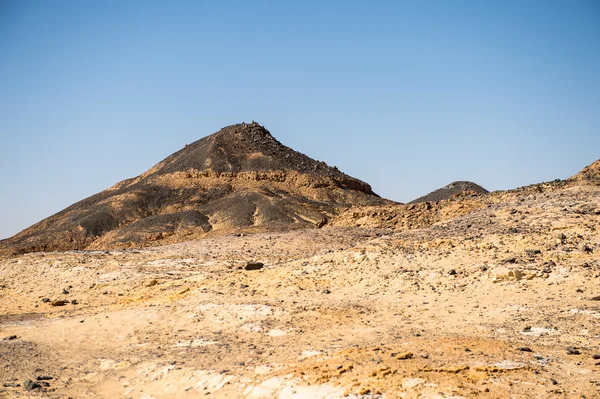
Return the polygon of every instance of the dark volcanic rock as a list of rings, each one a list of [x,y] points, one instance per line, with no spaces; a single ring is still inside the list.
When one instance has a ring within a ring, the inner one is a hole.
[[[248,271],[255,270],[259,270],[263,268],[264,266],[263,262],[249,261],[244,268],[246,270],[250,270]]]
[[[409,202],[409,204],[414,204],[424,202],[434,202],[451,199],[452,197],[464,195],[472,196],[485,194],[489,193],[486,189],[474,183],[466,181],[457,181],[452,183],[451,183],[426,195]]]
[[[39,251],[47,251],[139,247],[201,238],[207,234],[228,234],[234,232],[284,230],[299,228],[314,228],[353,205],[375,205],[392,203],[378,197],[368,184],[344,174],[336,168],[310,158],[281,144],[263,127],[254,122],[228,126],[214,134],[194,142],[168,157],[140,176],[123,181],[104,191],[80,201],[8,239],[0,241],[0,254],[16,254]]]
[[[23,384],[24,389],[28,391],[34,390],[42,387],[41,386],[39,383],[29,380],[25,380]]]

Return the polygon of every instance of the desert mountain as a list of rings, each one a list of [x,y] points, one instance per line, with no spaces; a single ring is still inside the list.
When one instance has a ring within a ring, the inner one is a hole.
[[[573,176],[568,179],[568,181],[573,182],[584,182],[594,184],[600,184],[600,160],[595,161],[595,162],[581,170],[580,172]]]
[[[251,231],[283,230],[320,226],[351,205],[379,205],[392,203],[378,197],[368,184],[343,173],[336,168],[310,158],[281,144],[263,127],[253,122],[228,126],[213,134],[189,145],[168,157],[140,176],[123,181],[106,190],[80,201],[8,239],[0,241],[0,252],[13,254],[42,251],[93,249],[132,247],[169,243],[202,237],[208,234]]]
[[[434,202],[446,200],[458,195],[480,195],[489,193],[486,189],[472,182],[466,181],[455,181],[426,195],[409,202],[409,204],[414,204],[424,202]]]

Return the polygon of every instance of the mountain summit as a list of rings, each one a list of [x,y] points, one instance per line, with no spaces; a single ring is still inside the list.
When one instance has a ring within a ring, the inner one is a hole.
[[[449,199],[458,195],[480,195],[489,193],[489,191],[473,182],[465,181],[455,181],[443,187],[433,191],[426,195],[409,202],[409,204],[414,204],[422,202],[435,202]]]
[[[378,197],[368,184],[345,174],[323,162],[312,159],[281,144],[260,124],[254,122],[232,125],[184,147],[136,178],[125,180],[106,190],[85,199],[7,239],[0,241],[0,253],[13,254],[42,251],[137,247],[176,242],[203,237],[209,234],[224,234],[236,232],[283,230],[321,226],[341,211],[353,205],[374,205],[392,203]]]

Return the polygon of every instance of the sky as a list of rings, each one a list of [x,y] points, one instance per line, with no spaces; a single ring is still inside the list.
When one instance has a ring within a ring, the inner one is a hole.
[[[85,1],[0,0],[0,238],[6,238],[83,198],[103,190],[124,179],[137,176],[183,146],[234,123],[256,121],[265,126],[282,143],[371,184],[378,195],[405,203],[455,180],[471,180],[490,190],[507,189],[571,176],[600,157],[600,4],[597,0],[493,1],[401,1],[307,0]]]

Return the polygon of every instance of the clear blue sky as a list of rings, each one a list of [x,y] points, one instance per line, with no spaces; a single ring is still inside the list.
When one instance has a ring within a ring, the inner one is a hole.
[[[405,202],[455,180],[472,180],[491,190],[504,189],[570,176],[600,157],[600,2],[595,0],[497,1],[301,1],[273,0],[221,1],[54,1],[0,0],[0,237],[6,237],[62,209],[125,178],[136,176],[184,145],[236,122],[256,120],[265,126],[284,144],[366,181],[383,197]]]

